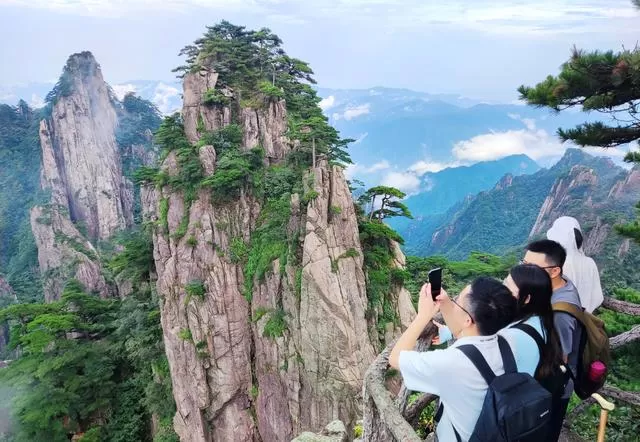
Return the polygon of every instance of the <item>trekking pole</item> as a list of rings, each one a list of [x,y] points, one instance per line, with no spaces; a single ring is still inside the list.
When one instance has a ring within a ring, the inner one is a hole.
[[[615,410],[615,404],[604,399],[599,393],[594,393],[591,395],[601,407],[600,419],[597,438],[597,442],[605,442],[605,434],[608,416],[608,412]]]

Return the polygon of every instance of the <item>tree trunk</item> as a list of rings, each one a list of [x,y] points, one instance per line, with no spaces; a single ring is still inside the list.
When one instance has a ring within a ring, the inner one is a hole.
[[[630,330],[610,338],[610,345],[612,349],[614,349],[626,344],[640,339],[640,325],[637,325]]]
[[[611,310],[636,316],[640,316],[640,305],[623,301],[607,296],[605,296],[602,306]]]
[[[315,168],[316,166],[316,154],[315,141],[315,137],[313,137],[312,140],[312,167]]]

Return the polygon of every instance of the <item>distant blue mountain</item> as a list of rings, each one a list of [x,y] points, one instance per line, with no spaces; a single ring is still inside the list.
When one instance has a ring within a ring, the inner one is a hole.
[[[536,173],[541,167],[527,155],[512,155],[499,160],[476,163],[470,166],[465,166],[450,168],[434,173],[428,173],[423,176],[423,186],[428,190],[409,197],[404,201],[414,216],[414,220],[402,219],[391,219],[387,222],[402,235],[407,243],[415,243],[414,239],[416,235],[421,237],[433,231],[445,213],[468,197],[493,188],[500,179],[508,174],[515,176]]]

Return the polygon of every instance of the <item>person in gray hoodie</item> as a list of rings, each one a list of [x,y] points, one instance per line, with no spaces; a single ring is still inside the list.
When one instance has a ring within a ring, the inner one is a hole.
[[[570,303],[582,308],[578,292],[572,281],[565,277],[562,270],[567,256],[566,250],[556,241],[545,239],[528,244],[522,264],[535,264],[547,271],[552,281],[553,294],[551,298],[551,304],[562,302]],[[554,325],[560,340],[564,361],[573,373],[577,372],[580,338],[581,340],[582,327],[574,317],[564,312],[555,311],[554,316]],[[570,379],[560,400],[555,400],[551,418],[551,429],[546,441],[557,441],[559,437],[569,401],[574,387]]]

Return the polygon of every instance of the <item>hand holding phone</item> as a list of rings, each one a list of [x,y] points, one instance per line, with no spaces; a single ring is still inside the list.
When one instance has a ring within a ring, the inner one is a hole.
[[[435,301],[438,295],[440,294],[442,286],[442,268],[435,268],[428,273],[428,277],[431,288],[432,299]]]

